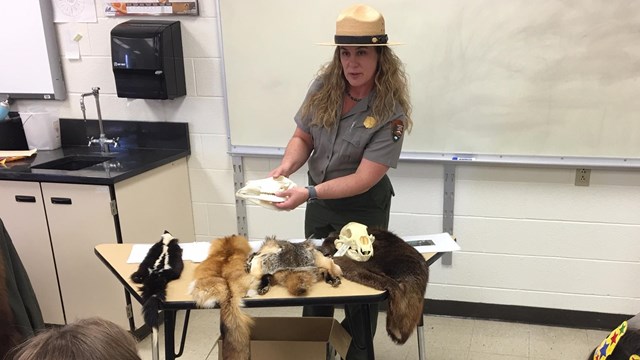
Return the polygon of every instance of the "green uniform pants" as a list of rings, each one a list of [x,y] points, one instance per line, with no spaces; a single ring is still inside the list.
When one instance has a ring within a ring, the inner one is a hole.
[[[394,194],[393,188],[389,179],[386,175],[366,193],[343,199],[317,200],[307,204],[305,219],[305,238],[325,238],[332,232],[339,232],[343,226],[350,222],[357,222],[365,225],[370,228],[387,229],[389,223],[391,199]],[[352,335],[352,341],[347,356],[347,360],[357,360],[366,359],[365,338],[365,331],[363,319],[366,308],[358,304],[345,304],[345,318],[342,322],[343,327]],[[333,306],[304,306],[303,311],[303,316],[324,316],[333,317]],[[369,312],[371,331],[372,336],[375,335],[378,315],[378,304],[369,304]],[[315,185],[310,177],[309,184]]]

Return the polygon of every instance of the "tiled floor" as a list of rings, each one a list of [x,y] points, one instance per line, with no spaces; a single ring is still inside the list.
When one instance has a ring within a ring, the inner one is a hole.
[[[425,316],[425,333],[427,352],[427,360],[515,360],[534,359],[557,360],[586,360],[589,353],[610,332],[602,331],[554,327],[437,316]],[[186,344],[182,360],[218,360],[218,349],[214,345],[219,335],[218,310],[196,310],[191,312]],[[416,335],[412,336],[406,344],[399,346],[392,343],[385,331],[385,314],[381,313],[378,320],[378,330],[375,340],[376,360],[411,360],[418,359]],[[300,316],[301,308],[292,307],[288,308],[249,308],[245,310],[254,316]],[[139,343],[142,360],[151,360],[151,335]],[[183,315],[178,315],[176,340],[179,341]],[[162,336],[160,336],[161,359],[164,358]],[[341,310],[336,310],[336,318],[341,320],[343,316]]]

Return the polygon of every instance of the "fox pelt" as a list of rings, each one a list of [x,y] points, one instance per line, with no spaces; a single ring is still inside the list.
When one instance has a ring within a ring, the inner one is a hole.
[[[171,235],[168,231],[165,231],[160,240],[151,247],[141,264],[139,265],[138,270],[131,275],[131,280],[136,283],[143,284],[140,288],[143,306],[142,307],[143,316],[145,324],[152,327],[158,327],[158,312],[160,304],[166,299],[166,288],[168,282],[179,278],[183,270],[184,266],[182,258],[182,248],[178,245],[179,240]]]
[[[197,305],[202,308],[212,308],[219,304],[221,321],[220,325],[222,337],[222,360],[248,360],[250,356],[250,333],[254,322],[252,318],[241,310],[243,303],[242,298],[246,295],[255,293],[256,279],[246,271],[246,261],[252,250],[246,238],[238,235],[234,235],[213,240],[210,245],[208,257],[194,269],[194,279],[190,286],[190,293]]]
[[[272,285],[283,285],[291,295],[298,296],[305,295],[313,284],[323,280],[335,287],[339,286],[342,272],[339,266],[334,263],[332,259],[326,257],[316,249],[313,243],[309,240],[302,242],[294,243],[284,240],[279,240],[274,237],[268,237],[263,243],[257,252],[251,254],[247,261],[247,271],[260,281],[257,291],[262,295],[266,294]]]
[[[374,255],[367,262],[359,262],[345,256],[333,258],[334,262],[341,267],[344,278],[380,290],[388,290],[389,296],[386,327],[388,335],[396,344],[404,344],[417,327],[423,314],[424,294],[427,286],[429,270],[424,258],[417,250],[393,233],[385,230],[369,229],[368,233],[376,238],[373,243]],[[332,233],[324,240],[322,246],[318,248],[326,255],[334,254],[337,250],[333,242],[339,237],[339,233]]]

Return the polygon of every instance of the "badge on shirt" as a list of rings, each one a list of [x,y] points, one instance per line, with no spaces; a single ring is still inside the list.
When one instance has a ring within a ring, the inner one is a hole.
[[[402,136],[404,131],[404,124],[402,120],[397,119],[392,121],[391,129],[392,133],[392,138],[394,142],[396,142],[401,139]]]
[[[363,123],[366,128],[368,129],[372,128],[377,124],[377,120],[373,117],[371,116],[367,116],[364,121]]]

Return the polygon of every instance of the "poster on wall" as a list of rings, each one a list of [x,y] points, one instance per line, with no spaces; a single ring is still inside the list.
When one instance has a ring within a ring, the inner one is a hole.
[[[198,0],[139,0],[135,1],[105,1],[105,16],[118,16],[133,15],[150,16],[173,15],[192,15],[197,16],[199,13],[198,4]]]
[[[52,0],[54,16],[54,22],[58,23],[75,22],[80,22],[93,23],[97,22],[96,9],[95,2],[92,0]]]

